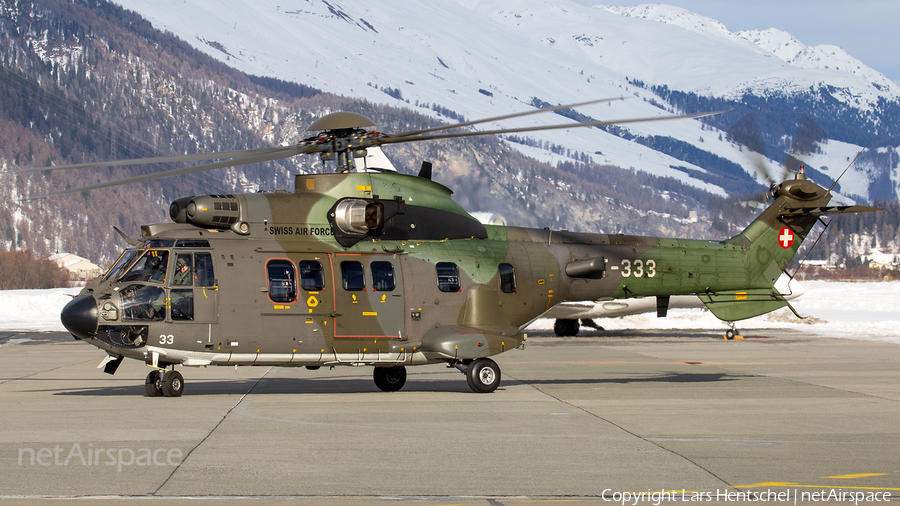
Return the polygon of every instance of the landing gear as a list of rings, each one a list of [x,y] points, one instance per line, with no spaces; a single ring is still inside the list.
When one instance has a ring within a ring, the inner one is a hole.
[[[375,367],[373,375],[376,386],[383,391],[398,391],[404,386],[407,376],[406,368],[403,366],[396,366],[392,367]]]
[[[184,389],[184,383],[183,376],[178,371],[172,370],[167,372],[163,375],[161,389],[164,395],[170,397],[180,397]]]
[[[145,380],[145,389],[148,396],[153,397],[161,396],[174,397],[178,397],[182,395],[184,388],[184,383],[183,376],[177,371],[173,370],[168,371],[156,370],[150,372]]]
[[[743,340],[744,338],[735,327],[735,325],[733,322],[729,322],[730,328],[726,330],[724,337],[727,340]]]
[[[580,328],[579,320],[575,319],[556,319],[554,326],[554,332],[561,337],[576,336]]]
[[[594,319],[581,319],[581,325],[583,326],[592,328],[599,331],[604,331],[605,329],[601,326],[597,325],[593,320]]]
[[[163,394],[161,390],[161,381],[162,371],[152,370],[147,376],[145,380],[145,389],[148,396],[153,397],[162,396]]]
[[[480,393],[489,393],[494,391],[499,385],[501,377],[500,367],[492,360],[487,358],[480,358],[467,365],[465,373],[469,387],[475,392]]]

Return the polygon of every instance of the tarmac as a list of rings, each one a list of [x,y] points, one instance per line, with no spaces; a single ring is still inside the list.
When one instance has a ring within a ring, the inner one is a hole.
[[[187,381],[182,398],[145,397],[143,382],[149,367],[127,360],[113,377],[95,368],[106,354],[63,333],[0,332],[0,499],[5,504],[36,504],[72,497],[79,504],[224,502],[230,505],[274,503],[349,504],[510,505],[567,502],[578,504],[658,504],[664,501],[686,501],[875,504],[900,497],[900,345],[832,338],[791,331],[745,331],[745,341],[724,341],[716,330],[584,332],[578,338],[530,335],[525,348],[494,356],[502,371],[501,387],[492,394],[473,394],[459,371],[439,366],[410,367],[406,386],[399,392],[381,392],[374,386],[371,367],[307,370],[299,367],[179,368]]]

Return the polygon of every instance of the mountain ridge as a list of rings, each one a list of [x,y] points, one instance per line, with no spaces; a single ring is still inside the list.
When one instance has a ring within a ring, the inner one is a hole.
[[[862,148],[866,135],[880,136],[876,144],[896,149],[900,142],[900,123],[895,112],[900,110],[900,87],[839,49],[822,46],[807,47],[785,32],[769,31],[730,33],[721,23],[676,7],[656,4],[631,8],[589,7],[559,0],[525,0],[512,4],[497,0],[454,0],[438,3],[408,1],[375,6],[362,0],[310,0],[289,8],[274,0],[230,4],[201,0],[191,2],[120,0],[121,4],[140,13],[161,29],[170,31],[203,51],[248,73],[271,76],[378,103],[409,108],[437,119],[489,117],[529,109],[535,101],[557,105],[604,97],[627,96],[639,99],[585,108],[584,113],[599,120],[712,110],[675,104],[653,90],[662,87],[719,101],[723,110],[737,110],[721,120],[629,125],[616,130],[582,129],[528,134],[515,149],[552,165],[571,160],[633,168],[723,196],[744,191],[745,182],[729,188],[710,183],[714,175],[735,164],[744,168],[744,180],[756,179],[753,163],[740,147],[727,140],[725,123],[733,124],[763,101],[773,112],[761,128],[793,134],[797,107],[814,121],[841,123],[825,127],[829,138]],[[896,197],[900,177],[879,159],[863,157],[849,175],[850,200]],[[681,156],[685,149],[657,149],[658,143],[634,144],[633,138],[666,138],[691,148],[695,155]],[[782,162],[791,140],[765,140],[772,166]],[[840,172],[836,164],[827,164],[829,171],[816,167],[827,187]],[[524,118],[498,126],[536,125],[544,119]],[[846,158],[843,147],[835,147],[834,157]],[[704,165],[712,157],[722,160],[719,165]],[[710,99],[689,105],[708,107]]]

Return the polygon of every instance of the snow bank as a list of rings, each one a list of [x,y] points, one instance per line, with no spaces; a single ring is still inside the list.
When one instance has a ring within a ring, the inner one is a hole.
[[[792,303],[801,314],[810,316],[807,320],[799,320],[786,308],[772,313],[740,322],[738,328],[747,333],[767,329],[793,329],[818,335],[842,338],[900,343],[900,282],[842,282],[804,281],[803,286],[807,292]],[[0,330],[65,331],[59,320],[60,309],[81,289],[75,288],[43,290],[18,290],[0,291]],[[657,318],[654,313],[599,320],[598,324],[609,330],[638,329],[723,329],[727,326],[707,311],[699,309],[672,309],[667,318]],[[552,330],[553,321],[544,319],[536,322],[530,329]]]
[[[0,290],[0,330],[59,331],[66,331],[60,321],[59,316],[62,309],[82,288],[60,288],[44,290]]]

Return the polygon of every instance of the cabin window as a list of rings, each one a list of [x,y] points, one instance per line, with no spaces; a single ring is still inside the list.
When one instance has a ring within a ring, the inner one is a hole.
[[[456,264],[448,262],[440,262],[436,264],[436,270],[439,290],[445,292],[459,292],[460,290],[459,270]]]
[[[365,279],[363,265],[357,261],[346,261],[341,262],[342,284],[344,290],[351,291],[361,291],[365,289]]]
[[[371,262],[370,268],[372,273],[373,285],[373,290],[378,291],[393,291],[395,287],[394,268],[392,262],[382,261]]]
[[[322,266],[320,262],[312,260],[307,260],[299,262],[298,266],[300,273],[302,289],[306,291],[321,291],[324,287],[324,275]]]
[[[510,264],[504,263],[499,265],[498,269],[499,273],[500,287],[501,291],[505,293],[514,293],[516,290],[516,281],[514,267]]]
[[[281,259],[270,260],[267,264],[268,288],[269,299],[273,302],[289,303],[296,301],[296,275],[293,263],[289,260]]]
[[[121,279],[124,282],[131,282],[138,281],[158,283],[162,284],[165,281],[168,263],[169,253],[167,250],[146,250],[142,255]]]

